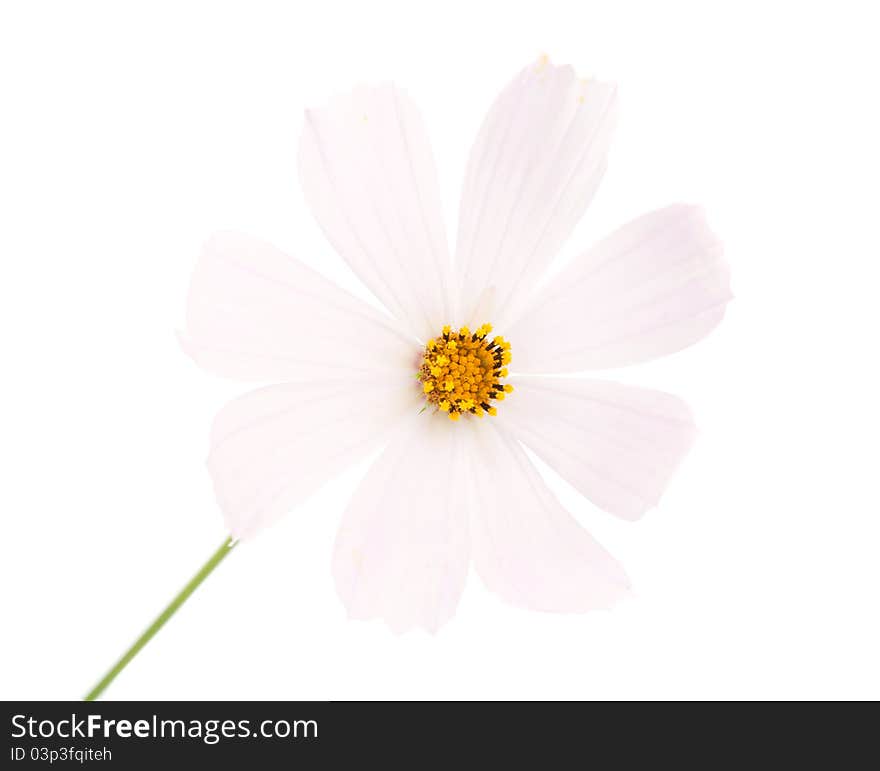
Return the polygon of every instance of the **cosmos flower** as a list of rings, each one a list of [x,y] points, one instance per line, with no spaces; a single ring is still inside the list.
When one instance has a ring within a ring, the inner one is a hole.
[[[605,381],[559,376],[639,362],[675,352],[701,339],[720,322],[731,294],[721,248],[697,207],[673,204],[623,226],[542,283],[542,275],[586,209],[604,173],[616,112],[616,89],[540,59],[520,72],[493,103],[472,149],[463,188],[454,258],[450,254],[441,215],[436,175],[426,131],[412,101],[396,86],[362,87],[306,115],[298,162],[306,200],[333,247],[388,311],[380,312],[264,241],[227,233],[214,236],[204,248],[190,291],[184,345],[200,366],[227,377],[277,383],[245,394],[221,410],[212,429],[209,469],[231,536],[245,540],[286,513],[351,464],[383,447],[344,513],[331,564],[337,588],[352,618],[383,617],[395,631],[420,626],[433,631],[453,615],[471,564],[490,590],[519,607],[562,612],[608,607],[629,591],[623,568],[562,508],[523,448],[530,449],[593,503],[614,515],[634,520],[655,504],[694,437],[690,410],[675,396]]]

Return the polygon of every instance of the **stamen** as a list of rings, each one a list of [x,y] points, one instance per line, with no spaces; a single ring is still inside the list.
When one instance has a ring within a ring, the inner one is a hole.
[[[422,365],[418,374],[427,403],[446,413],[451,420],[459,420],[462,414],[469,413],[481,418],[484,414],[497,415],[497,410],[490,402],[503,400],[513,389],[512,385],[499,382],[508,375],[507,366],[511,362],[510,342],[499,336],[487,341],[487,336],[492,330],[491,324],[483,324],[473,332],[465,325],[456,332],[444,325],[441,335],[427,341]]]

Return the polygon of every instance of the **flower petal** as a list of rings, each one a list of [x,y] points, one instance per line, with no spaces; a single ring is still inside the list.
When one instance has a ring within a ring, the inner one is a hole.
[[[212,430],[208,465],[227,526],[235,538],[249,537],[287,512],[310,495],[325,482],[371,451],[409,414],[415,415],[422,400],[420,391],[413,382],[400,384],[362,383],[354,387],[350,384],[333,381],[273,385],[247,393],[226,405],[216,417]]]
[[[300,149],[300,176],[307,201],[332,244],[360,278],[398,319],[424,341],[450,319],[449,292],[449,255],[441,213],[435,169],[429,143],[419,113],[408,97],[392,84],[373,88],[363,87],[321,109],[307,111]]]
[[[616,89],[611,84],[579,80],[571,67],[552,67],[545,58],[523,70],[496,100],[485,120],[472,150],[461,201],[456,259],[457,269],[463,273],[463,321],[475,325],[487,320],[503,329],[506,314],[516,307],[576,225],[597,188],[603,174],[616,114]],[[487,308],[486,293],[493,294],[492,307]]]
[[[462,501],[460,434],[450,420],[434,414],[417,416],[401,430],[367,474],[345,514],[334,549],[333,568],[337,589],[352,618],[382,617],[398,633],[416,625],[434,631],[453,615],[466,579],[468,563],[467,513]]]
[[[471,504],[472,553],[475,567],[488,588],[515,605],[531,609],[558,612],[578,612],[608,607],[628,594],[629,582],[622,568],[562,507],[515,439],[496,424],[461,427],[472,432],[471,456],[467,460],[474,499]]]
[[[509,423],[515,435],[584,495],[604,510],[627,519],[636,519],[658,502],[671,476],[692,444],[695,430],[688,407],[679,398],[662,392],[595,380],[527,377],[514,379],[515,392],[505,403],[499,418]]]
[[[707,224],[701,208],[676,204],[629,222],[578,258],[543,289],[505,335],[513,342],[517,372],[569,372],[626,365],[673,353],[701,339],[719,323],[731,296],[728,267],[722,258],[722,246]]]
[[[187,330],[180,335],[183,346],[202,367],[224,376],[248,380],[296,380],[312,378],[333,378],[351,380],[410,377],[419,364],[417,342],[400,331],[395,322],[271,245],[244,235],[220,232],[207,242],[193,278],[188,299]]]

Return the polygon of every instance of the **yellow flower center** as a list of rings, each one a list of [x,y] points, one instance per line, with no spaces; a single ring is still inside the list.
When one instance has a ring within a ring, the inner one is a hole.
[[[482,418],[484,413],[495,415],[497,411],[492,402],[503,400],[513,389],[512,385],[503,385],[500,380],[508,375],[506,366],[511,362],[510,343],[497,336],[489,340],[488,335],[492,329],[491,324],[484,324],[472,333],[466,325],[455,332],[448,326],[444,327],[440,336],[427,342],[423,359],[418,375],[428,404],[448,414],[449,419],[457,420],[466,412]]]

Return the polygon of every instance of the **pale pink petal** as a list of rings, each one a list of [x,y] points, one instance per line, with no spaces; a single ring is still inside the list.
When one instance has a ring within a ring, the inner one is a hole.
[[[695,430],[688,407],[677,397],[662,392],[600,381],[563,378],[520,377],[511,380],[516,389],[499,410],[499,416],[515,435],[571,484],[598,506],[609,512],[628,519],[635,519],[657,504],[671,476],[692,444]]]
[[[728,268],[722,257],[722,246],[707,224],[701,208],[677,204],[645,215],[626,225],[576,259],[542,290],[516,322],[504,331],[513,344],[513,361],[517,372],[569,372],[626,365],[673,353],[698,341],[720,322],[731,296]]]
[[[229,532],[236,538],[249,537],[287,512],[310,495],[325,482],[374,449],[409,415],[416,415],[423,400],[417,383],[402,381],[352,384],[338,381],[278,384],[253,391],[232,401],[217,416],[212,431],[208,465]]]
[[[186,330],[180,334],[183,346],[202,367],[224,376],[257,381],[329,378],[352,380],[398,378],[417,369],[418,349],[414,338],[403,333],[394,321],[349,294],[293,258],[262,241],[234,233],[218,233],[206,243],[192,281],[188,301]]]
[[[446,417],[427,412],[408,421],[367,474],[345,514],[334,549],[333,568],[337,589],[353,619],[382,618],[398,633],[415,626],[434,631],[454,614],[467,575],[468,557],[467,513],[463,501],[461,434]]]
[[[475,567],[488,588],[515,605],[531,609],[558,612],[577,612],[609,607],[628,594],[629,582],[622,568],[560,505],[516,440],[496,423],[487,418],[478,424],[470,420],[464,428],[472,434],[466,468],[470,470],[472,555]]]
[[[307,111],[300,149],[300,176],[307,201],[331,243],[361,279],[397,318],[424,341],[450,320],[449,258],[431,149],[419,113],[408,97],[392,84],[373,88],[362,87],[321,109]]]
[[[579,80],[571,67],[553,67],[543,58],[517,75],[490,109],[471,152],[462,195],[455,263],[463,278],[463,321],[474,325],[488,320],[501,330],[508,316],[524,297],[575,226],[592,197],[603,175],[616,113],[616,91],[612,85],[590,80]]]

